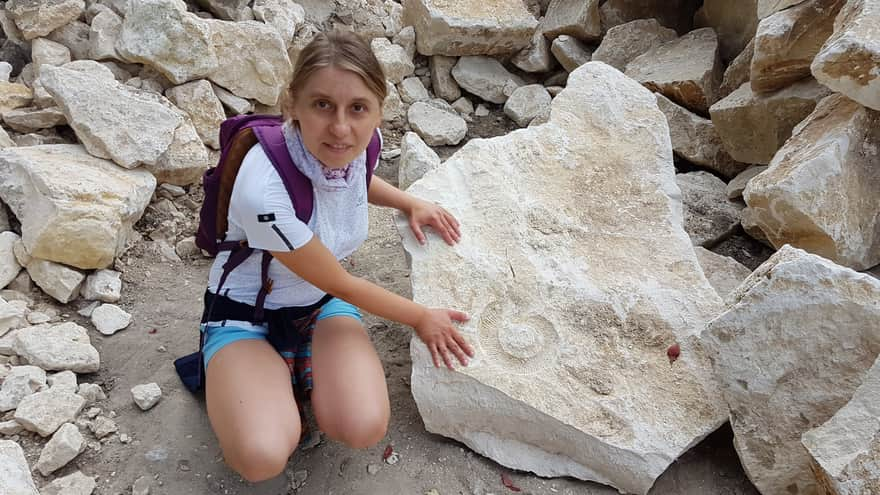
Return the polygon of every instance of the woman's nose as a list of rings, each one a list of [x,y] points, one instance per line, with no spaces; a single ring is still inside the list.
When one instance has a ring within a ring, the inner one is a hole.
[[[331,121],[330,130],[333,135],[339,137],[343,137],[348,134],[349,125],[347,119],[345,115],[341,113],[336,113],[332,122]]]

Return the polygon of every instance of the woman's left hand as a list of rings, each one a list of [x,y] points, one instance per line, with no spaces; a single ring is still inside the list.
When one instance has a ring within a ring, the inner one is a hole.
[[[453,245],[459,241],[461,237],[459,226],[459,222],[455,219],[453,215],[438,205],[416,198],[414,203],[407,213],[409,220],[410,226],[416,238],[420,244],[425,244],[426,240],[426,236],[422,231],[422,226],[430,226],[444,239],[447,244]]]

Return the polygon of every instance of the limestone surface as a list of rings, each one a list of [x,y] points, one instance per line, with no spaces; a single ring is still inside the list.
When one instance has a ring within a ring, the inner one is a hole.
[[[80,145],[47,145],[43,146],[8,148],[0,151],[0,196],[16,215],[22,225],[24,247],[31,256],[86,269],[108,267],[122,250],[130,236],[135,222],[141,217],[155,188],[156,180],[151,174],[143,170],[125,170],[108,161],[90,156]]]
[[[825,43],[811,65],[811,72],[819,82],[874,110],[880,110],[880,21],[880,0],[849,0],[839,13],[834,22],[834,32]]]
[[[708,361],[691,339],[720,308],[722,302],[703,275],[683,227],[680,193],[674,181],[671,147],[663,118],[650,92],[605,63],[588,63],[570,74],[568,85],[553,101],[550,122],[489,139],[472,140],[435,171],[410,187],[409,192],[443,205],[462,221],[463,241],[451,248],[434,236],[424,246],[417,244],[402,216],[397,224],[412,259],[413,296],[416,301],[466,311],[472,318],[461,330],[477,352],[469,366],[452,371],[433,368],[428,350],[417,338],[412,341],[412,390],[427,430],[454,438],[506,466],[549,476],[572,476],[613,485],[623,492],[645,494],[656,479],[677,457],[725,421],[725,412],[711,380]],[[674,341],[682,344],[682,357],[671,367],[665,352]]]
[[[721,85],[719,89],[718,98],[721,99],[725,98],[731,93],[737,89],[744,83],[749,82],[751,75],[751,63],[754,52],[754,39],[733,59],[725,70]]]
[[[566,71],[570,72],[591,60],[592,52],[585,44],[576,38],[566,35],[560,35],[554,39],[551,45],[551,52],[559,63]]]
[[[100,363],[99,353],[91,344],[86,329],[71,322],[56,325],[50,324],[36,325],[18,330],[15,334],[15,340],[13,345],[15,353],[21,356],[34,365],[47,370],[69,370],[79,373],[90,373],[98,371]]]
[[[720,255],[699,246],[695,246],[695,252],[706,277],[709,282],[716,291],[720,297],[724,298],[740,285],[751,273],[749,269],[731,257]]]
[[[787,8],[804,2],[806,0],[757,0],[757,16],[759,20],[767,17],[777,12]]]
[[[791,246],[784,246],[749,276],[729,298],[729,305],[720,315],[709,323],[703,335],[704,346],[711,354],[716,377],[729,407],[735,447],[746,473],[762,494],[821,494],[810,470],[810,455],[800,442],[804,432],[827,421],[849,401],[880,352],[880,335],[877,324],[880,319],[880,281]]]
[[[25,265],[28,274],[35,284],[47,294],[63,304],[71,301],[78,297],[81,285],[85,278],[85,274],[80,271],[63,264],[34,258]]]
[[[551,40],[562,34],[568,35],[584,41],[598,41],[601,37],[601,26],[599,12],[599,0],[551,0],[538,30]]]
[[[601,43],[592,56],[592,60],[604,62],[624,72],[628,63],[640,55],[664,43],[676,39],[678,34],[672,29],[663,27],[657,20],[653,19],[639,19],[610,28],[602,39]]]
[[[523,80],[510,72],[496,59],[483,56],[465,56],[460,58],[451,71],[453,77],[461,87],[489,102],[501,104],[507,100],[509,94],[505,94],[505,89],[512,84],[517,87],[525,85]]]
[[[83,474],[78,470],[66,476],[57,478],[50,483],[41,488],[40,495],[84,495],[93,493],[97,485],[94,478]]]
[[[521,0],[495,0],[491,2],[480,0],[403,0],[405,25],[411,25],[415,27],[417,50],[424,55],[442,55],[453,56],[476,55],[495,55],[512,54],[528,46],[538,22],[528,11]]]
[[[198,134],[203,143],[215,149],[219,149],[219,126],[226,117],[221,103],[214,92],[210,83],[206,80],[198,80],[171,88],[164,93],[169,100],[189,115]]]
[[[767,166],[754,165],[748,168],[740,173],[728,183],[726,191],[729,199],[735,199],[741,197],[744,190],[750,180],[768,168]]]
[[[400,83],[406,77],[412,74],[415,68],[411,58],[401,46],[392,43],[386,38],[382,37],[372,40],[371,47],[374,54],[381,65],[384,73],[387,80],[393,83]]]
[[[684,226],[692,241],[695,246],[711,247],[731,235],[740,221],[740,212],[744,205],[740,202],[731,201],[727,198],[725,182],[708,172],[702,171],[676,174],[676,181],[681,190],[684,209]]]
[[[757,11],[757,0],[705,0],[702,7],[694,15],[694,27],[712,27],[718,35],[721,57],[726,62],[736,57],[754,36],[758,24]]]
[[[10,0],[6,2],[5,9],[9,14],[25,40],[29,40],[46,35],[80,16],[85,8],[85,0]]]
[[[407,118],[414,131],[430,146],[457,145],[467,134],[467,123],[453,110],[446,110],[426,102],[414,102],[407,111]]]
[[[554,65],[554,58],[551,52],[550,43],[544,35],[540,31],[536,31],[532,38],[531,44],[522,50],[511,59],[511,63],[520,69],[526,72],[547,72],[553,69]]]
[[[698,7],[702,4],[702,0],[644,0],[640,1],[626,0],[605,0],[600,7],[600,14],[603,31],[607,31],[616,26],[632,21],[642,19],[656,19],[664,26],[674,29],[680,34],[685,34],[692,29],[694,15]]]
[[[48,476],[53,472],[66,465],[85,449],[85,441],[77,426],[72,423],[66,423],[57,430],[43,448],[35,468],[44,476]]]
[[[15,495],[40,495],[33,480],[23,449],[14,441],[0,439],[0,493]]]
[[[520,87],[513,92],[505,103],[504,108],[504,113],[521,127],[526,127],[534,119],[540,115],[549,113],[551,101],[551,97],[542,84],[533,84]]]
[[[745,201],[753,212],[755,221],[775,248],[790,244],[857,270],[864,270],[880,263],[880,144],[880,112],[868,109],[837,93],[821,101],[813,113],[794,129],[793,134],[772,160],[767,171],[752,179],[744,192]]]
[[[457,62],[457,58],[438,55],[430,57],[431,86],[434,93],[439,97],[447,101],[452,102],[461,97],[461,93],[460,88],[451,73],[453,68]]]
[[[401,140],[401,152],[399,164],[398,181],[398,185],[401,190],[407,189],[411,184],[420,179],[428,172],[440,166],[441,161],[438,155],[414,132],[407,132]]]
[[[54,391],[50,389],[25,397],[21,402],[15,412],[14,419],[23,425],[26,430],[35,432],[44,437],[50,436],[64,424],[73,422],[85,404],[85,399],[74,393]]]

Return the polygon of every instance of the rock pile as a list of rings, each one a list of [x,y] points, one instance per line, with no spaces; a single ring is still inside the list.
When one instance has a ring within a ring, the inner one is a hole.
[[[386,73],[388,90],[384,113],[388,161],[397,160],[399,185],[445,205],[462,220],[467,235],[459,247],[405,245],[413,258],[413,295],[421,302],[459,307],[476,318],[465,329],[480,351],[472,366],[457,373],[432,369],[421,343],[413,341],[413,391],[428,429],[458,439],[502,464],[542,474],[597,480],[631,493],[645,493],[671,462],[730,417],[745,470],[762,493],[818,493],[818,484],[848,494],[878,484],[876,443],[841,440],[850,424],[875,433],[869,417],[878,338],[876,281],[854,273],[880,263],[880,0],[690,0],[629,2],[625,0],[339,0],[298,4],[291,0],[8,0],[0,12],[0,405],[0,464],[0,493],[38,493],[15,436],[29,432],[49,438],[34,469],[47,479],[81,452],[117,434],[112,412],[100,409],[103,392],[74,374],[95,372],[101,360],[84,329],[36,295],[34,285],[60,304],[74,304],[101,334],[110,335],[128,326],[121,277],[130,247],[170,263],[201,255],[193,240],[200,203],[199,176],[217,157],[219,123],[228,116],[251,112],[278,113],[280,95],[302,48],[321,29],[352,29],[366,37]],[[749,269],[709,251],[744,233],[780,251],[742,284]],[[92,493],[94,480],[76,472],[40,488]],[[469,141],[498,118],[516,131],[490,139]],[[137,406],[149,409],[162,393],[149,384],[132,393]],[[865,314],[831,333],[831,308],[850,315],[857,309]],[[674,364],[667,361],[666,349],[677,343],[683,350]],[[849,351],[845,359],[825,360],[835,345]]]

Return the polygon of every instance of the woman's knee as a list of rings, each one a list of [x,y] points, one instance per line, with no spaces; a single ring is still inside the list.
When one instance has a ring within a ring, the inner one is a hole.
[[[330,421],[323,421],[330,424],[324,425],[319,418],[318,422],[323,432],[331,438],[341,442],[353,448],[367,448],[376,444],[386,435],[390,416],[389,408],[385,405],[378,405],[360,410],[339,414]]]
[[[259,482],[274,478],[282,473],[299,440],[299,433],[297,430],[295,438],[285,438],[281,435],[274,437],[269,436],[253,437],[237,445],[223,448],[224,457],[228,465],[249,482]]]

